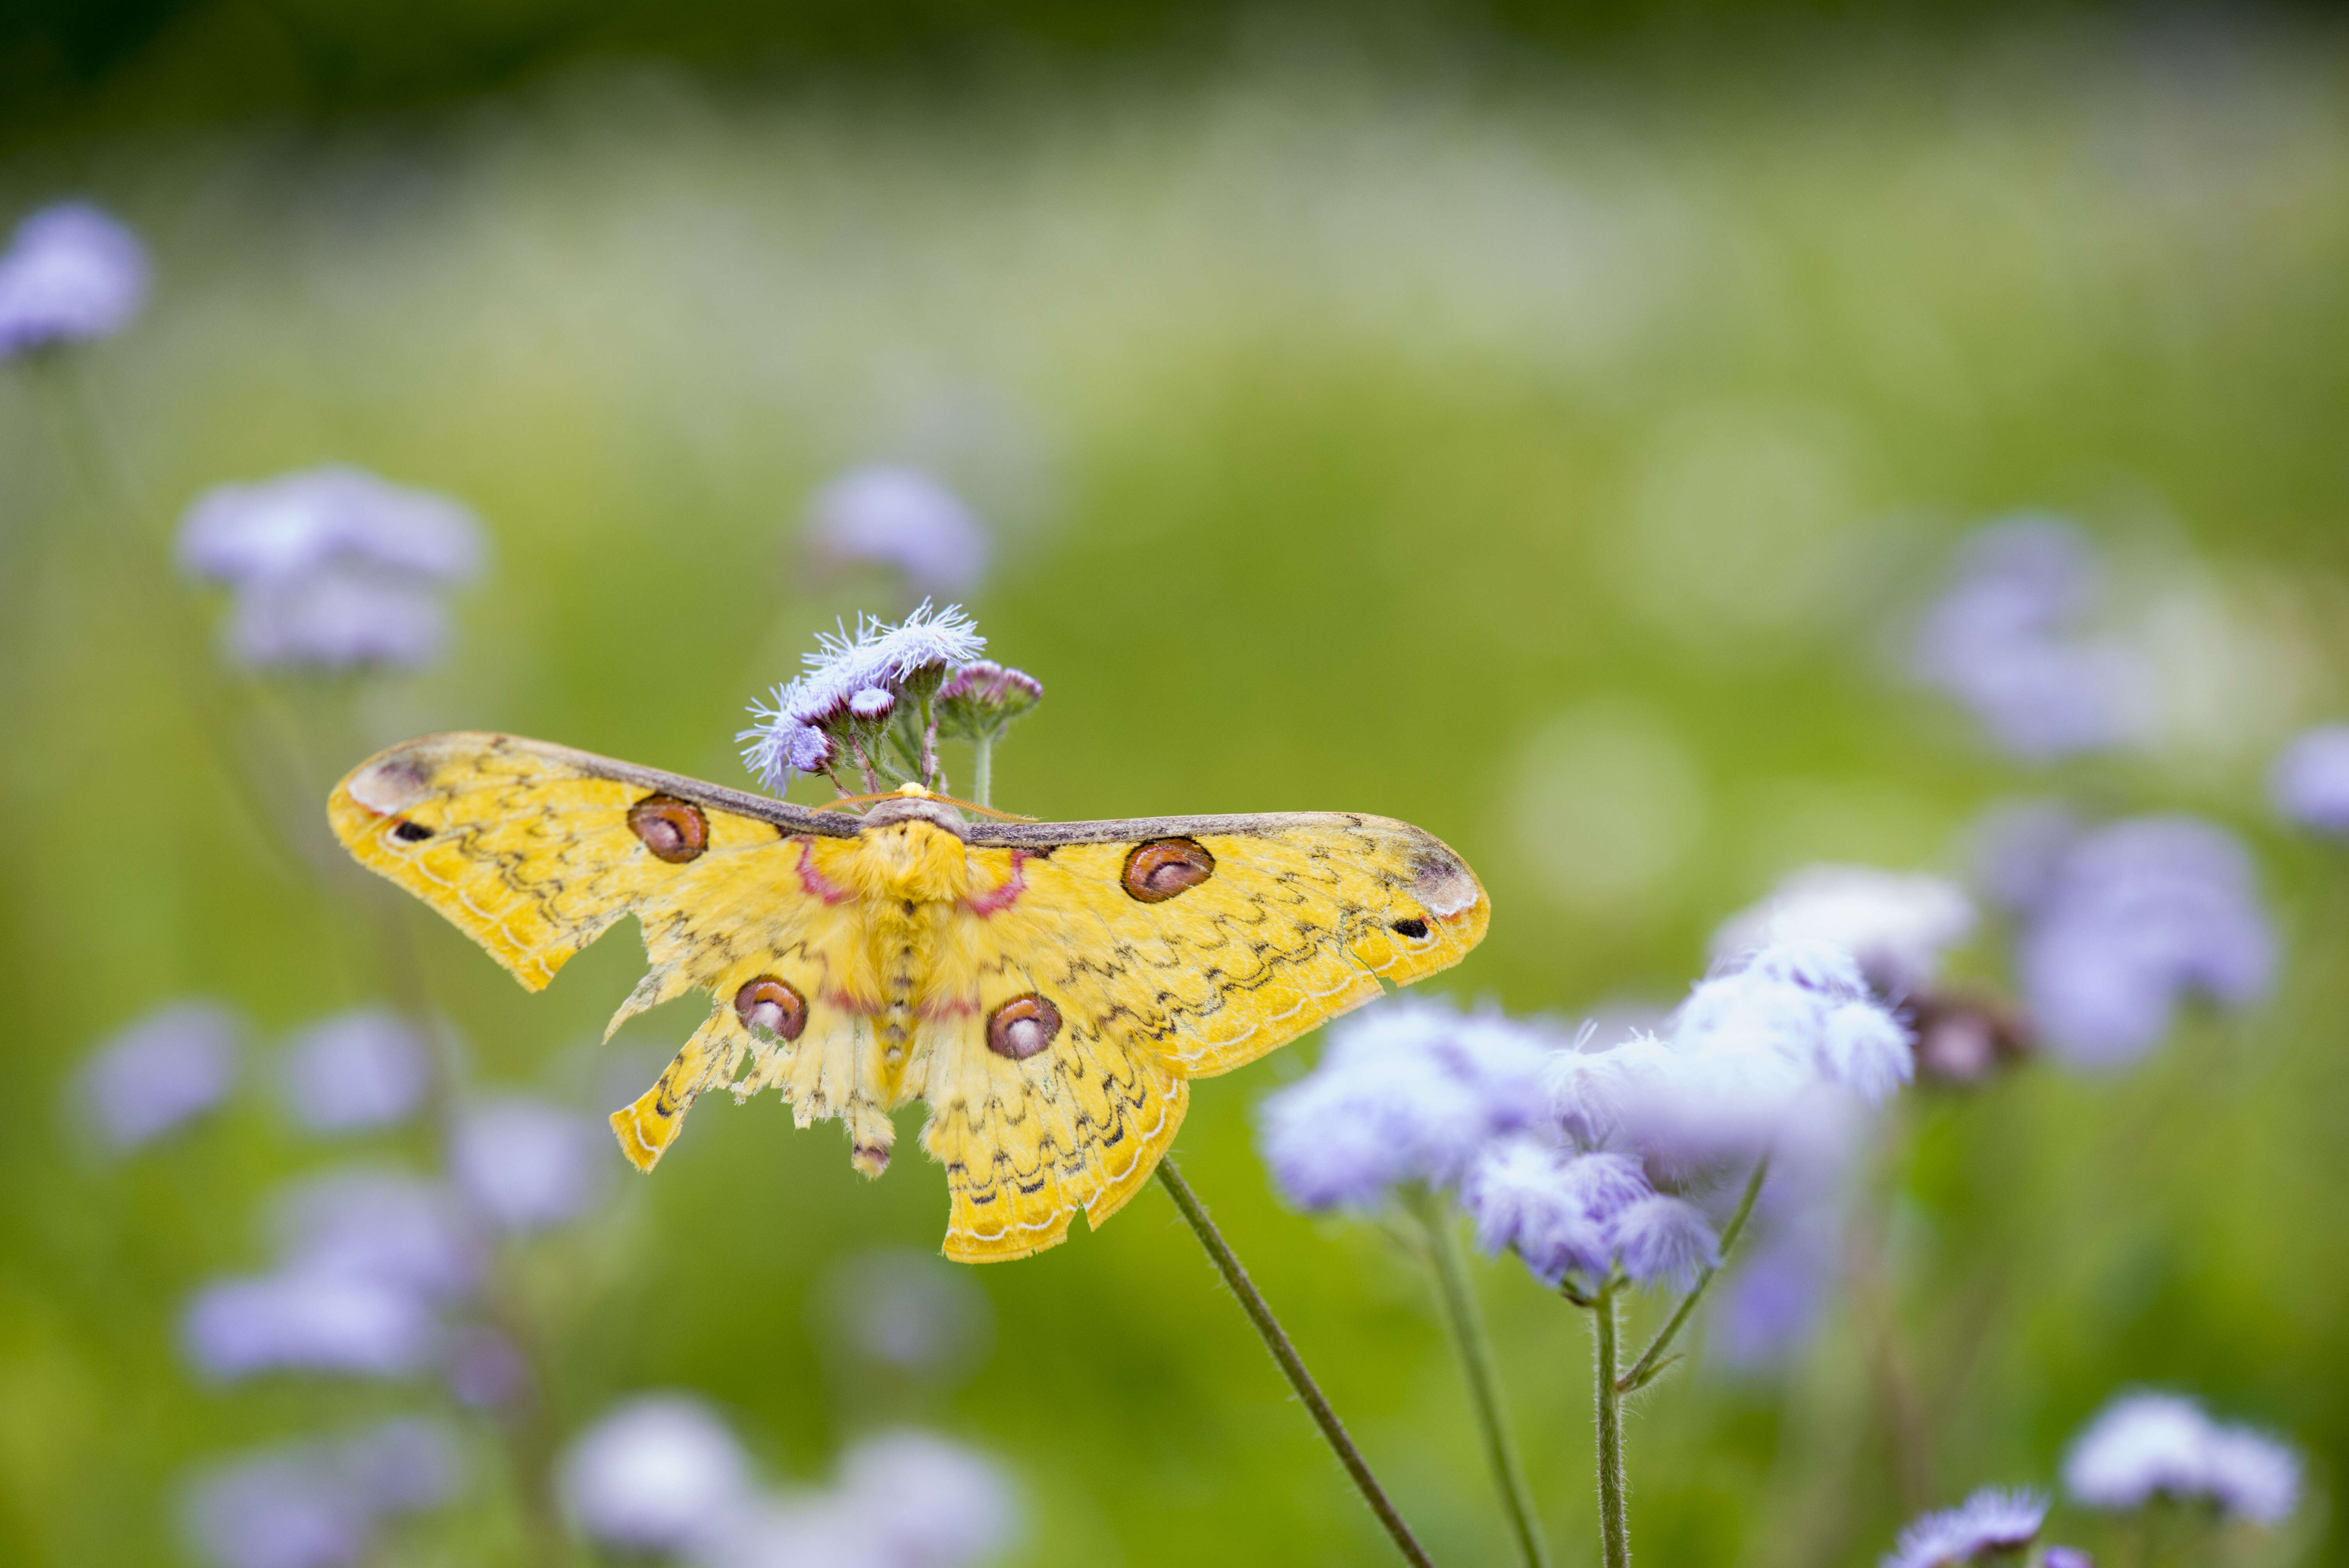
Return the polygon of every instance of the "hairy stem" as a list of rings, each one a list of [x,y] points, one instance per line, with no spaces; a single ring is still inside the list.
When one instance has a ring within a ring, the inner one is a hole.
[[[1627,1568],[1630,1563],[1621,1413],[1622,1388],[1618,1375],[1618,1331],[1615,1280],[1610,1279],[1599,1289],[1593,1311],[1597,1399],[1597,1460],[1604,1568]]]
[[[1424,1230],[1439,1287],[1439,1298],[1468,1385],[1490,1466],[1526,1568],[1548,1568],[1549,1557],[1521,1460],[1503,1405],[1496,1360],[1474,1294],[1452,1214],[1442,1198],[1423,1187],[1409,1191],[1404,1201]]]
[[[1156,1174],[1190,1225],[1340,1460],[1404,1558],[1417,1568],[1432,1568],[1431,1561],[1385,1493],[1264,1299],[1170,1157],[1160,1160]]]
[[[1700,1274],[1673,1313],[1630,1368],[1619,1381],[1619,1391],[1629,1392],[1645,1386],[1662,1370],[1661,1359],[1702,1298],[1749,1221],[1765,1181],[1769,1163],[1766,1156],[1755,1164],[1736,1209],[1720,1236],[1717,1262]]]
[[[991,774],[994,737],[982,733],[976,741],[972,800],[979,806],[991,806]]]

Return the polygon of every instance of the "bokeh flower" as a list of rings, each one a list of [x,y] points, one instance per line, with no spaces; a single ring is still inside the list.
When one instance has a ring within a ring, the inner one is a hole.
[[[251,484],[217,487],[198,499],[182,520],[178,548],[181,565],[193,578],[232,587],[235,596],[229,626],[230,652],[250,668],[340,671],[368,668],[412,669],[435,661],[447,639],[443,591],[479,573],[485,552],[479,523],[471,511],[449,497],[397,485],[354,467],[329,465]]]
[[[1742,1247],[1734,1269],[1717,1285],[1707,1349],[1729,1367],[1754,1371],[1783,1362],[1808,1341],[1830,1297],[1839,1260],[1836,1218],[1828,1204],[1797,1204],[1788,1214],[1765,1210],[1754,1227],[1759,1233]]]
[[[495,1329],[479,1324],[455,1327],[445,1336],[442,1357],[442,1376],[450,1394],[461,1404],[473,1409],[492,1410],[512,1406],[528,1394],[533,1387],[529,1362],[508,1336]]]
[[[1973,931],[1977,917],[1971,899],[1956,884],[1931,875],[1897,872],[1861,865],[1819,864],[1800,869],[1779,882],[1767,899],[1725,922],[1716,932],[1712,945],[1716,959],[1733,959],[1775,941],[1812,939],[1850,953],[1876,991],[1897,999],[1928,984],[1937,975],[1943,951],[1963,942]]]
[[[2016,1552],[2035,1539],[2047,1513],[2048,1501],[2041,1494],[2028,1491],[2004,1491],[1992,1489],[1978,1491],[1959,1507],[1921,1516],[1902,1531],[1896,1551],[1881,1559],[1881,1568],[1949,1568],[1979,1561],[1993,1554]]]
[[[749,1501],[751,1484],[749,1459],[728,1425],[704,1402],[686,1395],[657,1394],[637,1397],[613,1409],[572,1442],[559,1460],[560,1489],[566,1506],[583,1532],[601,1546],[629,1552],[668,1553],[688,1549],[719,1530],[730,1511]]]
[[[484,1101],[463,1113],[451,1135],[449,1156],[450,1172],[469,1203],[491,1223],[509,1233],[527,1233],[563,1224],[582,1215],[601,1195],[614,1167],[611,1140],[587,1118],[543,1101],[519,1096]]]
[[[272,1371],[299,1371],[377,1378],[404,1378],[426,1369],[434,1362],[440,1327],[430,1304],[417,1293],[365,1274],[318,1269],[215,1281],[197,1293],[182,1315],[181,1340],[189,1360],[202,1375],[218,1381],[233,1381]]]
[[[1530,1127],[1542,1112],[1541,1079],[1552,1043],[1540,1031],[1490,1012],[1464,1013],[1446,1002],[1413,997],[1375,1004],[1338,1023],[1314,1071],[1266,1099],[1261,1108],[1261,1146],[1277,1184],[1290,1202],[1306,1210],[1372,1207],[1400,1182],[1450,1186],[1490,1140]]]
[[[958,1442],[930,1433],[904,1429],[863,1439],[843,1455],[839,1469],[837,1490],[853,1511],[870,1522],[885,1553],[883,1561],[898,1568],[968,1568],[1001,1553],[1014,1542],[1021,1528],[1021,1504],[1010,1480],[992,1460]]]
[[[326,1454],[302,1448],[256,1455],[214,1468],[197,1477],[188,1488],[183,1511],[191,1543],[203,1559],[218,1568],[338,1568],[359,1562],[372,1544],[373,1524]]]
[[[2010,911],[2026,911],[2042,902],[2067,852],[2089,826],[2077,811],[2059,801],[2044,798],[2002,801],[1983,812],[1967,831],[1969,868],[1972,882],[1995,903]]]
[[[131,231],[95,206],[69,201],[40,209],[19,223],[7,252],[0,254],[0,361],[39,349],[111,335],[138,315],[150,287],[150,266],[144,248]]]
[[[377,1517],[423,1511],[447,1502],[460,1491],[464,1473],[462,1447],[455,1432],[443,1422],[426,1417],[394,1417],[347,1436],[336,1445],[335,1464],[361,1506]]]
[[[431,1049],[420,1028],[388,1008],[364,1007],[328,1017],[300,1031],[288,1045],[282,1072],[284,1097],[294,1119],[310,1133],[333,1135],[386,1127],[404,1121],[419,1109],[429,1090],[432,1073]]]
[[[443,1423],[421,1417],[397,1417],[336,1440],[316,1439],[256,1453],[202,1471],[187,1489],[183,1512],[192,1546],[216,1568],[339,1568],[369,1556],[380,1521],[443,1505],[459,1491],[463,1471],[458,1439]]]
[[[860,694],[874,690],[891,695],[891,708],[905,695],[925,702],[939,689],[953,670],[976,659],[986,645],[974,623],[956,604],[936,611],[927,601],[896,624],[865,616],[854,633],[818,634],[819,651],[805,656],[802,675],[774,690],[769,703],[751,706],[756,723],[738,733],[746,765],[768,788],[781,792],[796,774],[826,771],[837,763],[843,745],[856,744],[868,766],[879,762],[875,746],[890,713],[858,715],[853,706]]]
[[[483,1249],[456,1196],[444,1186],[404,1172],[363,1168],[336,1171],[311,1179],[290,1191],[276,1205],[280,1268],[305,1276],[330,1275],[357,1279],[435,1303],[465,1298],[478,1283],[484,1264]]]
[[[2332,835],[2349,835],[2349,724],[2337,723],[2309,729],[2295,738],[2278,758],[2270,778],[2271,795],[2279,810],[2291,820],[2313,830]]]
[[[77,1075],[76,1091],[88,1120],[112,1150],[127,1152],[170,1132],[220,1104],[233,1086],[243,1024],[237,1015],[217,1002],[193,998],[160,1006],[121,1029],[97,1047]]]
[[[1971,711],[2002,748],[2025,760],[2041,761],[2122,745],[2139,738],[2145,727],[2152,684],[2144,661],[2125,642],[2085,630],[2101,592],[2101,568],[2087,537],[2064,520],[2028,513],[1979,529],[1960,546],[1954,580],[1929,612],[1917,637],[1914,669],[1921,682],[1953,697]]]
[[[968,1269],[958,1268],[932,1253],[905,1249],[878,1249],[851,1255],[832,1266],[814,1299],[826,1338],[848,1350],[859,1362],[936,1383],[954,1381],[976,1367],[985,1357],[993,1337],[993,1315],[988,1295]]]
[[[2214,1422],[2196,1402],[2176,1395],[2147,1392],[2120,1396],[2106,1407],[2075,1439],[2064,1462],[2064,1489],[2081,1504],[2113,1511],[2134,1511],[2158,1497],[2212,1503],[2226,1515],[2263,1525],[2281,1524],[2297,1507],[2302,1469],[2300,1458],[2290,1446],[2253,1429]]]
[[[720,1512],[697,1537],[685,1558],[698,1568],[899,1568],[875,1520],[835,1492],[810,1489],[753,1496]]]
[[[2276,964],[2276,945],[2249,853],[2230,833],[2199,819],[2173,814],[2127,819],[2085,832],[2056,852],[2023,913],[2016,960],[2019,985],[2037,1029],[2052,1051],[2077,1066],[2106,1068],[2134,1061],[2168,1035],[2181,1000],[2196,994],[2230,1007],[2245,1007],[2266,995]]]
[[[881,565],[901,573],[915,594],[950,596],[965,594],[978,586],[988,565],[988,542],[982,525],[962,500],[930,475],[912,468],[875,464],[846,472],[819,490],[809,505],[808,534],[816,550],[835,560]]]

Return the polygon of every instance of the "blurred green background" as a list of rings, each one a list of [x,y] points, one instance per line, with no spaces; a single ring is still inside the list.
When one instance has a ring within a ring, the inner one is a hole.
[[[2251,836],[2289,954],[2274,1000],[2249,1016],[2192,1019],[2140,1068],[2096,1080],[2035,1067],[1974,1095],[1909,1096],[1886,1138],[1884,1277],[1783,1373],[1737,1376],[1700,1360],[1643,1398],[1630,1435],[1640,1561],[1780,1568],[1874,1563],[1906,1514],[1860,1329],[1889,1311],[1909,1349],[1935,1504],[1986,1483],[2049,1482],[2065,1438],[2118,1386],[2178,1386],[2305,1447],[2312,1499],[2250,1562],[2341,1561],[2327,1500],[2349,1441],[2348,1183],[2349,863],[2271,822],[2260,779],[2282,738],[2349,698],[2349,53],[2325,16],[1615,6],[1586,16],[1133,7],[649,9],[542,2],[482,8],[250,5],[29,8],[8,16],[0,213],[88,193],[141,232],[158,272],[146,317],[74,367],[149,502],[147,517],[102,519],[48,445],[36,387],[0,377],[0,573],[5,573],[4,1058],[17,1106],[0,1161],[0,1559],[66,1563],[178,1562],[169,1497],[189,1463],[388,1400],[339,1383],[202,1388],[174,1353],[174,1315],[201,1279],[258,1264],[255,1194],[324,1159],[256,1103],[126,1163],[91,1160],[55,1109],[91,1041],[175,994],[226,996],[273,1033],[384,991],[314,879],[282,872],[244,827],[174,677],[186,651],[131,587],[201,489],[335,459],[464,498],[495,542],[444,669],[362,692],[352,753],[431,727],[504,728],[740,785],[732,733],[835,615],[901,608],[885,583],[816,576],[797,540],[805,496],[848,463],[918,459],[971,500],[998,538],[978,624],[1050,695],[999,758],[997,801],[1043,817],[1350,807],[1423,823],[1479,868],[1495,906],[1489,941],[1439,986],[1533,1011],[1671,1000],[1702,970],[1713,925],[1813,859],[1947,869],[1984,804],[2049,787],[1899,678],[1898,637],[1962,527],[2023,505],[2079,517],[2169,620],[2183,716],[2159,748],[2054,780],[2109,808],[2192,807]],[[1375,1563],[1389,1551],[1156,1190],[1097,1234],[979,1275],[999,1318],[994,1356],[943,1419],[1016,1469],[1033,1504],[1028,1564]],[[774,1101],[712,1105],[599,1232],[522,1260],[559,1357],[548,1398],[567,1426],[643,1387],[694,1387],[732,1410],[775,1473],[812,1475],[867,1413],[826,1369],[805,1303],[828,1262],[876,1242],[936,1247],[943,1181],[917,1157],[868,1185],[831,1125],[797,1134]],[[1308,1221],[1273,1198],[1252,1145],[1251,1106],[1319,1049],[1314,1039],[1195,1093],[1184,1161],[1439,1562],[1502,1563],[1507,1544],[1423,1277],[1371,1228]],[[429,994],[470,1042],[480,1080],[603,1088],[592,1041],[640,965],[618,932],[535,998],[419,911]],[[1564,1562],[1596,1561],[1587,1326],[1507,1261],[1479,1267],[1537,1488]],[[514,1510],[490,1484],[385,1561],[522,1562]],[[691,1000],[632,1023],[623,1045],[653,1064],[691,1026]]]

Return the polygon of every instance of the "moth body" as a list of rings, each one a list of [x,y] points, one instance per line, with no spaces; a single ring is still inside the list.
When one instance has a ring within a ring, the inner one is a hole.
[[[1191,1079],[1237,1068],[1337,1014],[1458,962],[1484,935],[1490,906],[1467,864],[1430,833],[1385,818],[1338,812],[973,825],[946,801],[909,789],[858,815],[804,808],[512,736],[457,733],[403,742],[353,769],[328,802],[335,832],[359,861],[430,903],[533,990],[623,915],[638,917],[650,968],[613,1022],[699,988],[713,1008],[646,1094],[611,1117],[626,1157],[648,1171],[677,1139],[692,1103],[710,1088],[782,1094],[798,1125],[841,1119],[856,1170],[876,1176],[891,1159],[894,1109],[916,1097],[929,1105],[922,1146],[945,1167],[951,1204],[947,1254],[971,1263],[1018,1257],[1060,1242],[1080,1208],[1098,1226],[1145,1181],[1185,1118]]]

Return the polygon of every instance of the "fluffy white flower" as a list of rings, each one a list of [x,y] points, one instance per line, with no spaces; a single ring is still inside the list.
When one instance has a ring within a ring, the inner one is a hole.
[[[684,1395],[647,1395],[617,1407],[573,1441],[560,1460],[560,1487],[567,1506],[584,1532],[602,1545],[627,1551],[660,1553],[682,1550],[715,1533],[750,1494],[749,1459],[726,1424],[703,1402]]]
[[[1712,949],[1718,959],[1733,959],[1774,942],[1805,940],[1826,943],[1851,954],[1876,988],[1896,997],[1931,981],[1945,950],[1963,942],[1974,929],[1978,916],[1971,902],[1956,884],[1937,877],[1856,865],[1818,864],[1799,871],[1784,879],[1765,900],[1731,918],[1714,934]]]
[[[2301,1462],[2290,1447],[2250,1428],[2220,1425],[2189,1398],[2161,1393],[2138,1393],[2114,1399],[2075,1439],[2063,1467],[2066,1491],[2088,1506],[2116,1511],[2135,1510],[2157,1496],[2210,1501],[2231,1515],[2266,1525],[2281,1522],[2297,1506]]]

